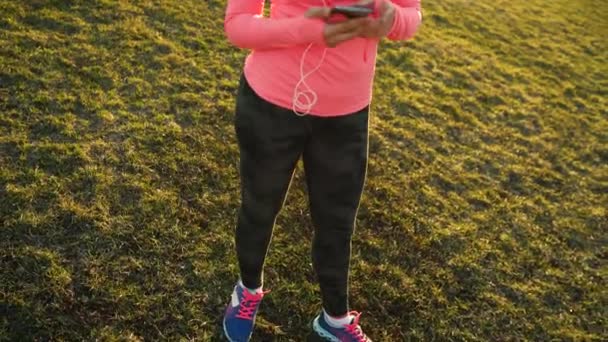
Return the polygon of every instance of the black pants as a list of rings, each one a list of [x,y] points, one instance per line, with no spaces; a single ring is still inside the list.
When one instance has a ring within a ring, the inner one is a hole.
[[[366,173],[368,145],[368,107],[350,115],[328,118],[309,116],[299,117],[290,110],[277,106],[262,99],[252,90],[243,75],[238,91],[235,124],[240,151],[241,203],[236,231],[236,248],[242,282],[251,289],[261,286],[263,277],[263,267],[276,217],[283,204],[297,161],[303,159],[314,231],[312,254],[313,267],[320,286],[324,308],[329,314],[337,316],[345,314],[348,309],[348,281],[351,247],[351,239]]]

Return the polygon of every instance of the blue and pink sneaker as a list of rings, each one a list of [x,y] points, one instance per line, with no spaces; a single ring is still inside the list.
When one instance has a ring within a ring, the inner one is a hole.
[[[341,328],[335,328],[329,325],[326,321],[323,312],[313,320],[313,330],[317,336],[317,340],[336,342],[371,342],[371,339],[364,334],[359,324],[359,320],[361,313],[354,311],[352,311],[347,314],[355,316],[354,317],[350,324],[346,324]]]
[[[258,292],[254,294],[237,284],[234,289],[231,297],[231,301],[228,305],[226,309],[223,321],[224,332],[227,339],[231,342],[248,342],[251,336],[255,322],[256,314],[262,299],[266,293],[271,291]]]

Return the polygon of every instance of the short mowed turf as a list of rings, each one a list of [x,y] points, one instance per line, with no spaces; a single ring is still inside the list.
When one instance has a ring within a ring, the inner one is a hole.
[[[350,293],[352,308],[363,312],[361,324],[375,341],[602,341],[608,340],[608,3],[603,0],[425,0],[423,25],[413,42],[381,42],[372,104],[368,176],[353,243]],[[223,34],[224,1],[29,0],[0,2],[0,341],[188,341],[220,341],[221,317],[238,274],[233,237],[239,200],[238,152],[233,124],[236,87],[246,52],[229,45]],[[304,341],[311,320],[320,310],[319,291],[310,262],[311,225],[302,169],[299,165],[286,204],[278,219],[266,265],[265,286],[272,290],[261,306],[253,341]]]

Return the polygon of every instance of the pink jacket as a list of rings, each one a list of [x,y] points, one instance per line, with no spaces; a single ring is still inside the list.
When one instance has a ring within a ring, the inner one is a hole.
[[[228,38],[235,46],[252,50],[245,62],[244,73],[249,83],[259,96],[270,102],[290,110],[293,106],[294,90],[301,77],[300,70],[300,61],[306,48],[313,43],[305,57],[303,66],[304,75],[318,66],[325,49],[325,56],[319,68],[305,79],[306,85],[317,94],[316,102],[309,111],[311,115],[326,116],[335,116],[353,113],[363,108],[371,102],[373,81],[378,41],[374,39],[356,38],[345,42],[334,48],[329,48],[325,45],[323,36],[324,22],[319,19],[310,19],[303,16],[308,8],[316,6],[323,6],[323,0],[272,0],[270,18],[263,17],[264,0],[228,0],[225,21],[225,31]],[[413,37],[421,21],[420,0],[391,0],[396,6],[395,19],[388,38],[392,40],[405,40]],[[355,0],[324,0],[327,6],[353,4]]]

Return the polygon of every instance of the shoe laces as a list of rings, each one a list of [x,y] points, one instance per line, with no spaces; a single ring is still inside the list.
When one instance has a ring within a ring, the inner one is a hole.
[[[255,312],[260,302],[264,296],[266,294],[271,291],[265,291],[253,294],[251,294],[247,289],[243,289],[243,296],[241,299],[239,307],[239,311],[235,317],[248,320],[252,320]]]
[[[370,341],[364,333],[359,325],[359,321],[361,313],[360,313],[356,311],[352,311],[347,314],[355,316],[351,324],[347,324],[343,327],[345,327],[345,331],[351,335],[357,342],[366,342]]]

